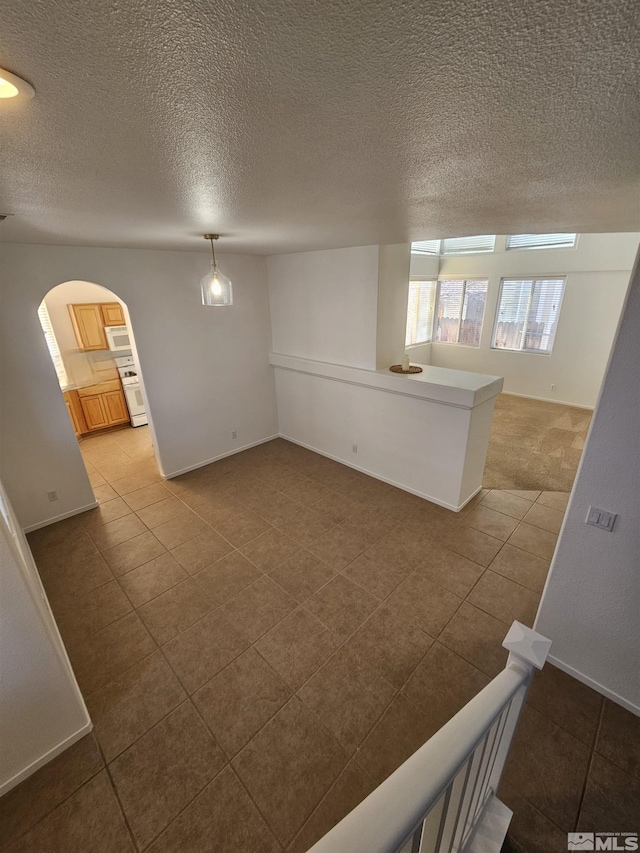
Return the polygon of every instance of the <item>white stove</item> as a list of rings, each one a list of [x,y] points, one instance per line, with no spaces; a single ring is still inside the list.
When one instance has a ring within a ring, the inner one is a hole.
[[[126,400],[130,415],[131,424],[135,427],[147,424],[148,420],[146,414],[144,401],[141,393],[139,377],[136,364],[132,356],[117,357],[115,361],[122,384]]]

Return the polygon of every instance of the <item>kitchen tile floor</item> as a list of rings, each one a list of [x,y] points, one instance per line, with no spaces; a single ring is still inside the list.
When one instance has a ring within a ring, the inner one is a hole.
[[[0,849],[11,851],[172,851],[305,851],[428,738],[504,666],[503,638],[513,618],[532,624],[567,497],[561,493],[483,491],[457,515],[279,439],[164,483],[157,473],[147,427],[86,439],[80,444],[100,507],[29,535],[31,548],[96,729],[0,800]],[[502,796],[515,812],[511,833],[513,850],[542,853],[566,850],[566,832],[575,829],[632,830],[640,795],[640,721],[549,665],[535,680],[503,784]]]

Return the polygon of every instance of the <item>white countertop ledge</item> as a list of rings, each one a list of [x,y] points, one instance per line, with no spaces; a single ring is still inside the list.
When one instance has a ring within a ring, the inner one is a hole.
[[[270,353],[270,363],[275,367],[318,376],[348,383],[371,387],[382,391],[420,398],[429,401],[457,407],[471,409],[500,393],[503,386],[502,377],[419,364],[424,372],[417,374],[396,374],[386,370],[370,370],[323,362],[276,353]]]

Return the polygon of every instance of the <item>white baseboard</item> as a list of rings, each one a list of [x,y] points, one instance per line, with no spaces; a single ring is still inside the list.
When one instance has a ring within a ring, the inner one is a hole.
[[[410,488],[404,485],[344,459],[281,433],[280,437],[346,466],[421,498],[436,504],[454,512],[458,512],[463,509],[470,500],[481,491],[482,486],[480,486],[467,498],[458,506],[450,504],[425,493]]]
[[[66,519],[78,514],[82,513],[95,508],[99,505],[97,501],[93,501],[92,503],[79,508],[74,509],[56,516],[28,526],[22,529],[24,533],[29,533],[44,527]]]
[[[640,707],[627,700],[593,679],[578,671],[569,665],[549,654],[547,661],[548,662],[572,677],[618,704],[637,716],[640,716]]]
[[[251,448],[268,442],[280,437],[278,433],[275,434],[235,449],[176,471],[162,475],[165,480],[174,478],[181,475],[208,465]]]
[[[48,751],[21,771],[0,785],[0,797],[16,786],[21,782],[53,759],[87,734],[93,729],[93,723],[89,720],[82,728]]]
[[[551,403],[575,408],[584,409],[590,411],[594,411],[595,406],[589,406],[573,402],[569,402],[555,399],[523,394],[510,391],[502,391],[501,394],[539,401]]]

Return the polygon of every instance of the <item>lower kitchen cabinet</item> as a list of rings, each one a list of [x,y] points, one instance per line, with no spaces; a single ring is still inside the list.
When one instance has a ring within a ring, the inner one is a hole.
[[[129,415],[121,385],[118,379],[79,389],[77,393],[86,424],[86,431],[91,431],[129,422]]]
[[[85,418],[80,402],[77,390],[64,392],[64,400],[76,435],[80,435],[88,431]]]

